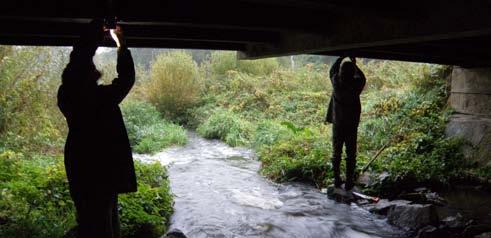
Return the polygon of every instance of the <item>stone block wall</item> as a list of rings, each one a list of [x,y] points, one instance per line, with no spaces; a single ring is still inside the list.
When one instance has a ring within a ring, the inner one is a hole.
[[[466,69],[454,66],[451,77],[451,93],[449,102],[455,112],[447,126],[446,131],[447,136],[458,136],[463,138],[469,142],[469,145],[464,148],[464,152],[467,159],[473,160],[482,166],[487,166],[491,167],[491,68],[478,68]]]
[[[450,103],[454,110],[459,113],[475,115],[481,115],[491,117],[491,68],[485,68],[465,69],[458,67],[454,67],[451,76],[451,90]]]

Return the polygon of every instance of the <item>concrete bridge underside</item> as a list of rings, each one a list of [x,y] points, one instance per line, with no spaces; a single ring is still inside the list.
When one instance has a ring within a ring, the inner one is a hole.
[[[295,54],[350,55],[369,58],[414,61],[474,67],[479,66],[491,66],[491,2],[484,0],[454,1],[441,0],[389,1],[339,0],[236,0],[232,1],[210,0],[81,0],[71,1],[49,0],[8,0],[3,2],[0,11],[0,44],[33,45],[72,45],[83,25],[93,18],[100,17],[117,16],[125,27],[129,46],[135,47],[189,48],[235,50],[240,51],[240,57],[246,59]]]

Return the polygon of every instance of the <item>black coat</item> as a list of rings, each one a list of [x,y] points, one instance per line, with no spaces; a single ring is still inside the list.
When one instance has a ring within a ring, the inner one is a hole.
[[[355,65],[355,74],[353,80],[349,83],[341,82],[339,74],[339,69],[343,58],[339,58],[332,67],[330,71],[330,79],[333,87],[333,91],[329,102],[325,120],[326,122],[358,126],[360,120],[361,108],[360,95],[366,83],[366,78],[362,71]]]
[[[65,146],[65,165],[71,191],[110,191],[118,193],[133,192],[137,190],[137,185],[131,149],[119,104],[129,92],[135,82],[135,72],[131,52],[125,48],[118,50],[117,68],[118,78],[114,79],[111,85],[97,85],[95,81],[88,80],[88,74],[96,69],[92,62],[92,57],[96,47],[90,46],[75,46],[70,56],[70,61],[63,73],[63,82],[58,91],[58,105],[66,119],[69,130]]]

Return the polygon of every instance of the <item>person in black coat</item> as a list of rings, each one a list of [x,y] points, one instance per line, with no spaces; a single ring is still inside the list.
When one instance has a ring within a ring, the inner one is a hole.
[[[78,237],[119,237],[119,222],[117,204],[118,193],[136,192],[137,186],[132,154],[126,130],[119,105],[133,86],[135,79],[135,72],[131,53],[125,46],[120,28],[112,32],[116,41],[123,42],[118,48],[117,67],[118,77],[114,79],[111,85],[98,85],[97,80],[101,77],[101,73],[95,68],[92,58],[105,33],[101,22],[93,21],[74,46],[70,56],[70,61],[62,74],[62,83],[58,91],[58,106],[66,119],[69,130],[64,150],[65,160],[65,167],[68,179],[70,193],[76,207],[78,228]]]
[[[330,73],[330,78],[333,88],[333,92],[330,100],[325,122],[333,123],[332,131],[333,149],[332,164],[334,176],[334,184],[338,189],[343,184],[340,175],[340,169],[341,157],[343,145],[346,147],[346,177],[345,190],[351,190],[354,186],[354,179],[356,164],[357,136],[357,132],[361,111],[360,95],[366,83],[366,79],[362,71],[356,65],[356,59],[351,57],[351,61],[344,62],[341,66],[341,63],[344,57],[339,57],[331,68]]]

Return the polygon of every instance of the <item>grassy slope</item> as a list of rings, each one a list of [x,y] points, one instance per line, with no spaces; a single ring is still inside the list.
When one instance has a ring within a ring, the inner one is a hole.
[[[331,176],[329,159],[331,151],[330,137],[331,126],[322,124],[331,89],[327,77],[327,66],[318,66],[308,65],[295,71],[279,68],[268,74],[245,73],[236,67],[221,74],[211,71],[201,106],[194,109],[192,121],[201,135],[210,138],[218,138],[234,146],[241,145],[254,147],[258,151],[263,174],[277,181],[286,181],[295,180],[312,182],[318,186],[325,186],[331,182]],[[462,157],[458,149],[460,141],[444,138],[444,129],[450,111],[446,105],[447,94],[444,76],[445,67],[423,64],[378,61],[360,65],[368,77],[368,84],[362,96],[363,113],[359,131],[358,168],[362,167],[385,144],[390,143],[380,157],[369,169],[374,172],[386,171],[390,173],[390,181],[400,183],[404,180],[409,180],[419,183],[446,184],[453,178],[461,176],[466,165],[461,164]],[[372,188],[376,192],[383,192],[387,188],[376,184]]]

